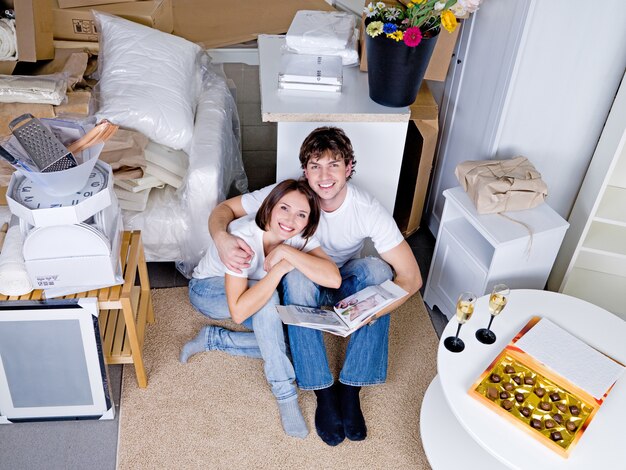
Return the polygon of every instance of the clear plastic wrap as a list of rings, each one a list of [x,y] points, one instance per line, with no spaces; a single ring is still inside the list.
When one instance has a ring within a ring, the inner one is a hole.
[[[356,27],[356,18],[353,14],[344,12],[333,12],[302,10],[297,12],[286,34],[285,47],[287,51],[300,54],[335,55],[341,57],[343,66],[356,65],[359,59],[357,49],[358,31]]]
[[[180,272],[189,277],[206,250],[210,239],[208,231],[208,217],[213,208],[227,197],[231,189],[241,192],[247,192],[247,181],[241,156],[239,120],[235,103],[219,65],[207,64],[203,71],[203,87],[196,110],[193,136],[190,145],[183,150],[189,155],[189,169],[178,191],[170,187],[160,190],[152,190],[146,208],[143,212],[123,211],[126,230],[141,230],[147,261],[176,261]]]
[[[67,101],[67,96],[68,74],[64,72],[47,75],[0,75],[0,103],[31,103],[59,105]]]

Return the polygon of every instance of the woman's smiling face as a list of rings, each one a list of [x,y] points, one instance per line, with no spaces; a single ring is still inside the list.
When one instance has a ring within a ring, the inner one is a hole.
[[[269,231],[271,231],[281,239],[286,240],[301,233],[305,228],[309,220],[310,208],[309,203],[305,195],[297,191],[292,191],[285,194],[278,202],[271,211]]]

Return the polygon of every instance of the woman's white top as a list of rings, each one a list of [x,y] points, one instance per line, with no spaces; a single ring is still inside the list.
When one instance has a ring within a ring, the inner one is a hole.
[[[247,278],[253,280],[260,280],[267,274],[263,267],[265,258],[263,246],[263,237],[264,231],[258,227],[255,221],[255,214],[251,214],[235,220],[228,225],[228,232],[243,239],[251,248],[255,254],[251,260],[249,268],[243,269],[241,273],[236,273],[227,269],[220,259],[215,244],[211,243],[205,255],[193,272],[193,277],[201,279],[212,277],[224,276],[226,274],[238,277]],[[319,241],[314,237],[309,238],[308,241],[299,235],[297,235],[283,242],[286,244],[304,252],[308,252],[320,246]]]

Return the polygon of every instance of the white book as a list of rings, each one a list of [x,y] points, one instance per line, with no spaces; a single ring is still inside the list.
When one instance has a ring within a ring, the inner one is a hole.
[[[279,83],[283,82],[310,83],[332,85],[341,85],[343,81],[343,69],[341,57],[330,55],[320,55],[304,54],[282,53],[279,71]]]
[[[296,90],[322,92],[341,92],[341,85],[318,84],[312,83],[283,82],[279,82],[278,86],[279,90]]]
[[[114,182],[115,186],[117,186],[128,191],[133,192],[138,192],[154,187],[162,187],[165,183],[159,179],[155,176],[149,175],[144,175],[144,177],[131,179],[115,179]]]
[[[330,310],[292,305],[276,307],[283,323],[316,329],[328,332],[339,336],[346,337],[356,330],[377,313],[393,302],[409,294],[392,281],[386,281],[378,286],[370,286],[340,301]]]
[[[114,191],[119,201],[120,200],[136,202],[141,202],[145,203],[149,197],[150,191],[153,188],[148,188],[144,190],[136,192],[129,191],[116,186],[114,186]]]
[[[128,211],[142,212],[146,209],[147,205],[147,198],[145,202],[139,201],[131,201],[120,199],[118,199],[118,203],[120,208]]]
[[[182,178],[186,175],[189,164],[189,158],[187,154],[181,150],[175,150],[157,143],[150,141],[144,149],[144,156],[146,160],[157,165]]]
[[[144,173],[147,175],[151,175],[156,177],[163,182],[172,186],[177,189],[182,186],[183,178],[175,174],[160,166],[150,162],[147,162],[145,166]]]

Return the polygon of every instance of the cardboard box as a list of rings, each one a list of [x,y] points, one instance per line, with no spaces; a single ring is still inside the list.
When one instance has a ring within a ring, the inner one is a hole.
[[[91,7],[106,4],[121,3],[128,2],[128,0],[58,0],[59,8],[65,8],[84,7],[89,6]]]
[[[438,136],[438,106],[425,82],[423,82],[415,102],[410,106],[411,114],[401,169],[393,215],[403,235],[407,237],[419,229],[431,175]]]
[[[54,57],[54,50],[52,32],[52,15],[51,6],[49,0],[14,0],[14,7],[16,18],[16,34],[18,54],[18,60],[26,62],[33,62],[44,59],[50,59]],[[11,61],[0,61],[0,74],[11,74],[16,66],[18,61]]]
[[[425,74],[424,79],[436,81],[445,81],[454,49],[459,35],[460,25],[452,34],[442,28],[436,43],[432,56]],[[367,71],[367,61],[364,20],[366,15],[362,15],[362,21],[360,31],[360,71]],[[386,2],[389,3],[396,3],[394,2]]]
[[[237,44],[256,39],[259,34],[277,34],[286,33],[297,11],[302,10],[311,10],[334,11],[334,8],[323,0],[268,0],[252,2],[244,0],[231,0],[227,3],[217,0],[173,0],[174,16],[174,34],[199,44],[208,49]]]
[[[94,18],[91,11],[95,10],[105,12],[169,33],[173,32],[174,26],[172,11],[172,0],[154,0],[118,3],[89,7],[69,8],[65,9],[59,8],[58,0],[53,0],[52,12],[53,18],[53,34],[55,39],[60,39],[78,41],[99,41]]]

